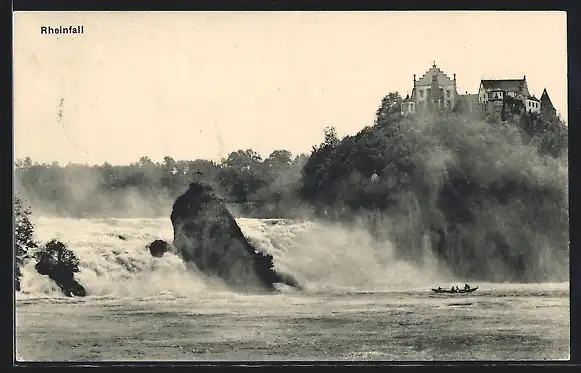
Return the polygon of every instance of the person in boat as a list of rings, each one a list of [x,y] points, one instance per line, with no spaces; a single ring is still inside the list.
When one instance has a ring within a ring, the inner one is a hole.
[[[457,292],[456,291],[455,287],[453,286],[452,285],[451,292],[453,293]]]
[[[465,290],[470,290],[470,286],[467,284],[465,284],[464,289]]]
[[[441,291],[442,290],[440,286],[438,287],[438,291]]]

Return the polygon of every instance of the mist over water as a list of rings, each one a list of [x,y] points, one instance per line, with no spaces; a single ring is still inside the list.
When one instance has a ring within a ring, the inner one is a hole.
[[[358,221],[381,238],[385,236],[395,243],[397,255],[413,260],[422,257],[427,242],[430,250],[459,276],[476,280],[527,282],[550,281],[568,281],[569,263],[568,171],[566,149],[558,156],[543,154],[538,143],[552,138],[547,134],[532,138],[513,122],[488,123],[458,115],[440,117],[423,116],[415,120],[404,119],[383,122],[366,128],[357,134],[323,146],[309,160],[305,167],[309,175],[305,191],[312,201],[325,201],[325,209],[341,214],[348,220]],[[368,175],[379,173],[379,182],[372,182]]]

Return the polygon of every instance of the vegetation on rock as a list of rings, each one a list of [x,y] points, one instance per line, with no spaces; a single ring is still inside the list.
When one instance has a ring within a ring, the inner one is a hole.
[[[86,291],[74,278],[74,274],[79,272],[79,260],[73,252],[67,248],[65,244],[55,239],[47,243],[35,253],[36,263],[35,267],[38,273],[45,275],[54,280],[66,296],[86,296]]]

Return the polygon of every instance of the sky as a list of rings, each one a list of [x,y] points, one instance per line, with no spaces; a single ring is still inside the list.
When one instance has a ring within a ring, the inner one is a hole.
[[[160,162],[166,155],[178,160],[210,159],[218,161],[237,149],[253,149],[265,157],[275,149],[287,149],[294,154],[307,153],[323,140],[324,127],[335,126],[340,137],[356,133],[372,122],[383,96],[392,91],[405,95],[411,92],[414,73],[419,78],[435,63],[450,77],[456,74],[458,93],[476,93],[481,79],[526,78],[531,93],[539,97],[545,87],[558,112],[567,121],[567,52],[565,12],[422,12],[14,12],[14,158],[21,159],[28,156],[34,161],[48,163],[129,164],[144,156]],[[83,34],[40,35],[40,27],[83,26]]]

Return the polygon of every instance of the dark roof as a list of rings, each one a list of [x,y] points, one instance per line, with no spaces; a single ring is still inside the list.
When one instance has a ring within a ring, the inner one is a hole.
[[[528,100],[540,102],[540,100],[533,96],[527,96],[527,98]]]
[[[522,91],[526,83],[525,79],[514,79],[492,80],[486,80],[482,79],[481,83],[484,89],[489,90],[501,90],[505,91],[518,92]]]
[[[540,99],[541,102],[550,104],[551,107],[553,107],[552,103],[546,89],[546,87],[543,91],[543,92]]]

